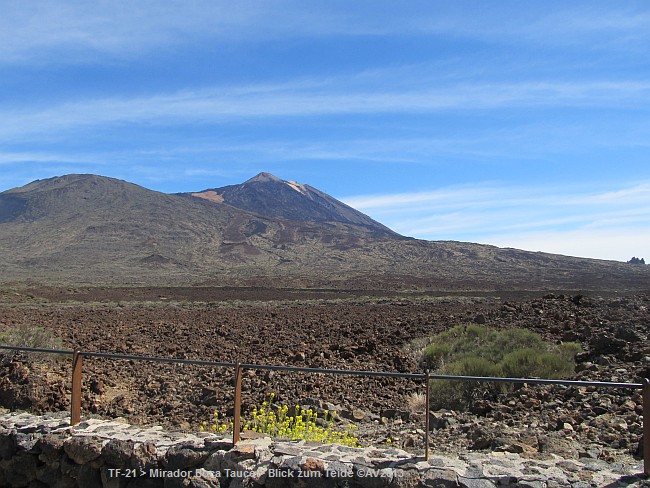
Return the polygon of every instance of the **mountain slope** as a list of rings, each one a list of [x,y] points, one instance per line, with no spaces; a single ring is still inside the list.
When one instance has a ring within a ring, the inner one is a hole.
[[[70,175],[63,177],[37,181],[23,187],[0,194],[0,209],[8,207],[14,209],[10,219],[6,219],[0,227],[0,248],[16,268],[29,270],[35,277],[52,272],[63,276],[88,272],[87,281],[100,280],[106,277],[118,278],[128,267],[137,266],[148,259],[169,263],[181,263],[183,259],[191,259],[191,250],[196,244],[186,249],[184,242],[192,241],[195,236],[194,229],[203,227],[206,231],[203,241],[221,242],[220,230],[231,216],[232,208],[213,213],[207,205],[152,191],[123,181],[91,175]],[[0,210],[0,214],[7,216],[9,212]],[[20,247],[14,245],[18,240]]]
[[[464,289],[650,289],[650,267],[521,251],[468,243],[444,241],[428,242],[400,236],[309,186],[303,194],[282,180],[260,181],[270,177],[263,174],[244,184],[204,191],[200,197],[159,193],[124,181],[93,175],[73,175],[36,181],[25,186],[0,193],[0,282],[25,281],[56,283],[128,284],[133,283],[168,285],[201,283],[210,285],[398,289],[422,288],[443,290]],[[297,193],[275,195],[270,189]],[[252,211],[235,207],[247,205]],[[282,201],[289,202],[283,211]]]
[[[350,247],[361,246],[375,234],[367,227],[337,222],[319,223],[301,223],[278,219],[270,219],[227,205],[218,205],[206,199],[159,193],[124,181],[92,175],[70,175],[62,177],[40,180],[0,194],[0,249],[2,256],[2,280],[19,279],[94,282],[192,282],[219,277],[234,282],[270,272],[273,276],[275,267],[289,263],[302,263],[303,247],[325,246],[335,253]]]
[[[242,184],[210,189],[191,194],[193,196],[227,204],[231,206],[270,218],[277,218],[301,222],[337,222],[347,224],[363,226],[377,234],[398,237],[396,233],[362,213],[348,206],[326,194],[310,186],[280,179],[269,173],[263,172],[248,180]]]

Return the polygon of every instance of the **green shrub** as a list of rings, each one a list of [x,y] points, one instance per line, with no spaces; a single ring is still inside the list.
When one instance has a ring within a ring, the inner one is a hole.
[[[520,378],[533,377],[555,379],[568,376],[574,371],[575,357],[582,349],[579,343],[554,344],[544,341],[542,337],[526,329],[493,330],[483,326],[473,324],[456,327],[430,338],[430,343],[422,352],[422,359],[424,366],[432,370],[434,374],[460,376],[483,376]],[[512,388],[512,384],[491,382],[444,380],[432,380],[430,387],[432,405],[437,408],[466,408],[477,398],[493,397],[500,392]]]
[[[430,385],[431,405],[435,408],[460,408],[479,398],[497,391],[500,385],[493,383],[470,381],[432,380]],[[435,374],[458,376],[502,376],[502,371],[499,365],[481,357],[465,354],[460,357],[456,358],[434,371]]]
[[[581,344],[576,342],[569,342],[565,343],[562,343],[558,346],[559,352],[562,356],[564,358],[569,361],[573,364],[577,355],[583,351]]]
[[[63,341],[51,331],[42,327],[27,325],[23,324],[15,327],[8,328],[0,332],[0,344],[3,345],[44,349],[55,349],[59,350],[63,349]],[[43,353],[29,353],[34,357],[41,359],[59,359],[60,355],[55,355]],[[0,355],[9,355],[14,353],[11,350],[0,349]]]
[[[424,358],[427,364],[433,366],[434,368],[438,368],[442,366],[451,353],[449,346],[445,344],[431,344],[423,351]]]
[[[506,355],[500,363],[505,376],[510,377],[536,377],[553,379],[569,376],[574,370],[574,364],[563,357],[558,352],[542,351],[531,348],[527,348],[514,351]]]

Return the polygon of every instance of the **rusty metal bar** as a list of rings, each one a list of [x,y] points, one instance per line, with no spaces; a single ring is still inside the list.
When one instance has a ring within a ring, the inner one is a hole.
[[[226,367],[234,367],[236,363],[222,362],[218,362],[202,360],[197,360],[174,358],[167,358],[147,356],[126,355],[83,351],[83,354],[88,357],[94,357],[112,359],[133,360],[179,364],[184,364],[205,366]]]
[[[590,386],[608,388],[625,388],[640,389],[644,387],[642,383],[626,383],[587,381],[563,380],[554,380],[535,378],[511,378],[468,376],[434,375],[429,375],[429,379],[442,379],[458,381],[481,381],[538,384],[552,384],[568,386]],[[267,370],[329,374],[355,375],[373,377],[395,377],[400,378],[423,379],[425,375],[421,373],[409,373],[387,372],[328,369],[267,365],[248,364],[242,363],[241,368],[246,369]],[[145,356],[141,356],[83,351],[79,352],[85,356],[129,360],[137,360],[172,363],[210,366],[223,367],[234,367],[235,363]],[[19,351],[67,354],[75,354],[71,351],[29,348],[23,347],[0,345],[0,349],[21,350]]]
[[[313,373],[328,374],[355,375],[373,377],[395,377],[400,378],[421,379],[425,377],[422,373],[409,373],[387,372],[368,371],[358,370],[348,370],[328,369],[286,366],[267,365],[247,364],[245,363],[241,365],[243,369],[264,370]]]
[[[241,401],[242,379],[242,368],[239,362],[237,362],[235,368],[235,388],[234,409],[233,432],[233,444],[237,444],[240,440],[241,424]]]
[[[232,363],[197,360],[126,355],[74,350],[76,351],[47,349],[0,345],[0,349],[30,352],[73,355],[71,414],[71,425],[77,425],[81,419],[82,356],[130,360],[135,360],[220,367],[235,367],[235,401],[233,442],[238,442],[240,438],[241,422],[241,382],[243,369],[268,370],[327,374],[355,375],[373,377],[394,377],[426,380],[426,396],[427,410],[425,420],[426,425],[425,440],[425,455],[428,459],[429,441],[429,384],[432,379],[459,381],[477,381],[559,385],[610,388],[642,389],[643,403],[643,433],[644,471],[646,475],[650,475],[650,380],[644,378],[642,383],[626,383],[543,379],[535,378],[510,378],[467,376],[431,375],[427,370],[426,374],[325,369],[281,366]]]
[[[430,385],[429,372],[427,369],[425,372],[425,460],[429,461],[429,441],[430,419]]]
[[[640,389],[644,386],[640,383],[629,383],[607,382],[588,381],[566,380],[558,380],[534,378],[512,378],[472,376],[433,375],[430,375],[430,379],[436,379],[458,381],[482,381],[502,383],[517,383],[561,385],[568,386],[587,387],[591,386],[609,388],[623,388]]]
[[[644,377],[643,382],[642,398],[643,400],[643,446],[644,472],[645,475],[650,475],[650,379]]]
[[[36,348],[17,346],[0,345],[0,349],[29,352],[44,353],[73,355],[75,351],[69,350],[45,349],[41,348]]]
[[[73,355],[72,366],[72,382],[71,405],[71,416],[70,425],[73,426],[78,424],[81,420],[81,397],[83,356],[80,351],[76,350]]]

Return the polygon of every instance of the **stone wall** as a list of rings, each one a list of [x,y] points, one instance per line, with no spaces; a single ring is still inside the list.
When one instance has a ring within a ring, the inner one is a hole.
[[[334,445],[318,445],[301,442],[274,442],[267,438],[245,438],[233,448],[230,440],[207,434],[188,434],[165,432],[159,427],[138,427],[115,421],[90,419],[70,428],[67,413],[36,416],[25,413],[0,414],[0,487],[116,487],[193,487],[197,488],[282,487],[328,488],[333,487],[466,487],[477,488],[501,486],[582,488],[607,485],[648,486],[636,473],[642,472],[640,464],[608,464],[597,460],[527,459],[511,453],[474,453],[453,458],[433,455],[428,461],[396,448],[352,448]]]

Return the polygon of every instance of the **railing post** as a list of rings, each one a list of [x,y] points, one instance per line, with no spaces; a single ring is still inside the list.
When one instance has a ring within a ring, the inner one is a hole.
[[[650,379],[646,378],[642,379],[643,388],[642,392],[643,406],[643,447],[644,469],[644,475],[650,475]]]
[[[234,410],[233,433],[233,444],[237,444],[240,440],[241,420],[241,400],[242,378],[242,369],[239,362],[237,362],[235,368],[235,387]]]
[[[81,420],[81,397],[82,375],[82,370],[83,356],[79,350],[75,350],[73,355],[72,366],[72,382],[71,405],[71,416],[70,425],[73,426],[78,424]]]
[[[429,457],[429,441],[430,419],[430,386],[429,371],[425,369],[425,460],[428,461]]]

